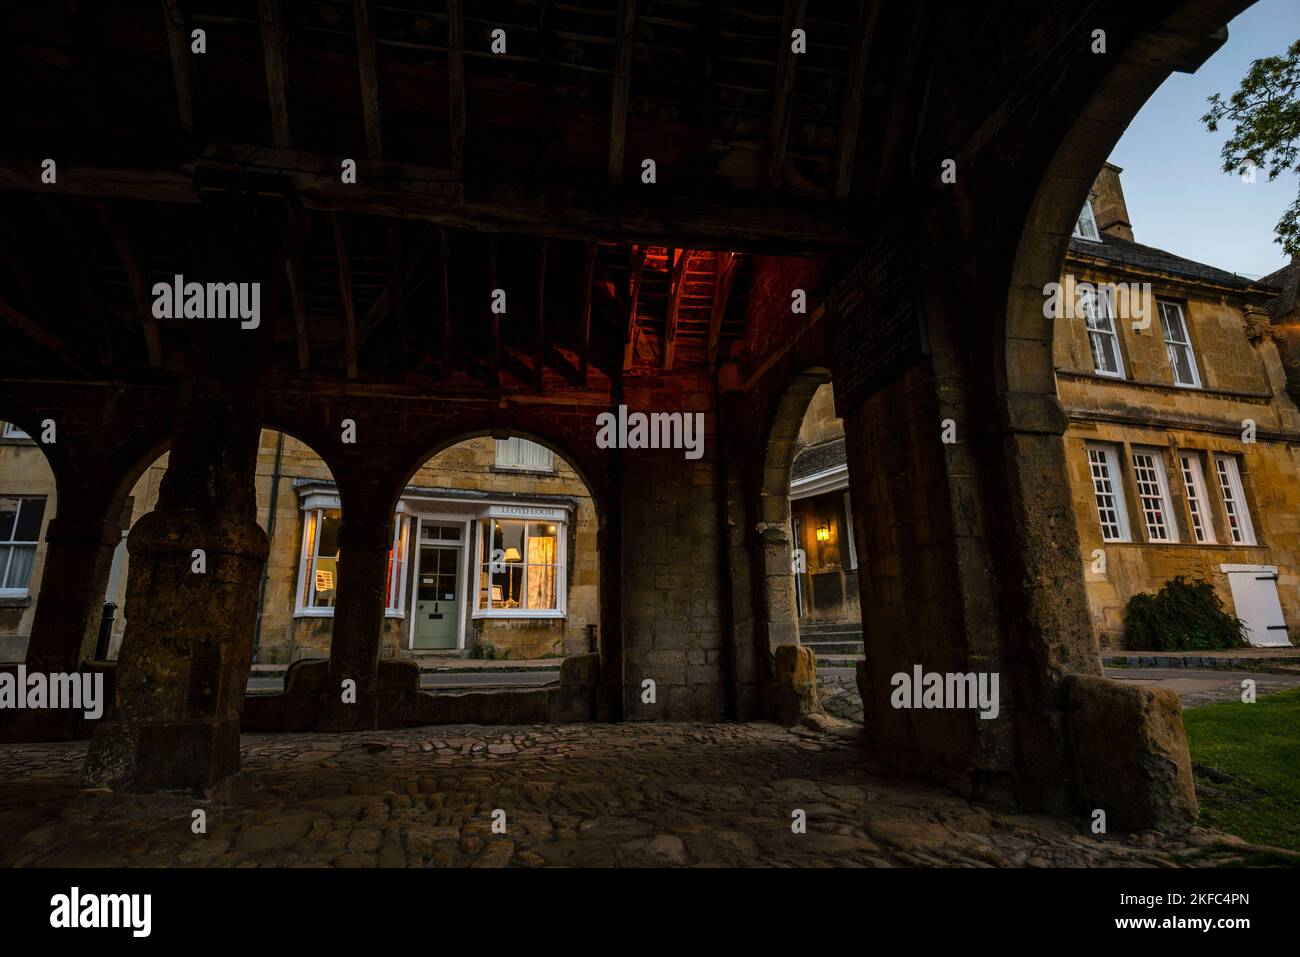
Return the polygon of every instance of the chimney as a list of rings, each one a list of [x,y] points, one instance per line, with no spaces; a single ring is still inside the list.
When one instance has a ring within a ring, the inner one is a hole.
[[[1120,180],[1122,169],[1110,163],[1106,163],[1094,181],[1091,199],[1094,216],[1099,232],[1105,235],[1133,241],[1134,237]]]

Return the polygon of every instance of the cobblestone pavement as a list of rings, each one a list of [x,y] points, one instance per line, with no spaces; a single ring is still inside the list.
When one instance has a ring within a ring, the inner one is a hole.
[[[0,864],[55,866],[181,865],[186,866],[653,866],[676,865],[773,866],[1025,865],[1038,866],[1217,864],[1239,861],[1241,841],[1198,828],[1176,835],[1090,836],[1083,823],[971,803],[946,791],[873,769],[849,725],[824,719],[818,728],[787,729],[771,724],[649,724],[487,727],[451,726],[345,735],[292,734],[243,736],[243,771],[216,800],[120,795],[78,788],[85,743],[0,746]],[[206,811],[207,834],[191,833],[195,808]],[[792,812],[806,812],[807,833],[792,833]],[[505,811],[506,834],[492,833],[493,810]]]

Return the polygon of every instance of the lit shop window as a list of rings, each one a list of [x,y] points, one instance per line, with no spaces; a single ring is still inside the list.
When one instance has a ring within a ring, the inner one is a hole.
[[[563,612],[563,567],[561,563],[565,526],[563,522],[484,519],[480,523],[479,583],[477,609],[482,614],[521,615],[555,615]]]
[[[315,508],[305,511],[304,531],[300,565],[300,584],[297,607],[299,611],[333,608],[336,601],[341,513],[340,509]]]

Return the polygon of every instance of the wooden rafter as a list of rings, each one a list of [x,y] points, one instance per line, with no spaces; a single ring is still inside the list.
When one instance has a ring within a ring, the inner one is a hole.
[[[544,179],[552,163],[553,117],[551,78],[553,55],[550,38],[554,0],[540,0],[538,7],[538,52],[537,89],[538,105],[537,112],[538,160],[540,178]]]
[[[300,260],[297,244],[297,238],[294,234],[284,250],[284,267],[290,295],[294,323],[297,360],[299,371],[305,371],[310,367],[311,359],[310,343],[307,328],[303,271]]]
[[[883,195],[889,187],[895,167],[895,155],[900,147],[912,89],[911,81],[920,51],[929,12],[929,0],[918,0],[912,16],[910,33],[905,54],[900,60],[893,89],[897,91],[890,106],[883,133],[879,153],[880,158],[876,184],[876,195]]]
[[[548,242],[544,239],[540,242],[539,254],[537,291],[536,299],[537,331],[536,349],[534,366],[536,387],[541,391],[544,387],[544,377],[546,342],[545,299],[545,287],[548,251]]]
[[[442,313],[442,373],[445,378],[450,378],[453,370],[454,334],[453,314],[451,309],[449,269],[448,235],[446,227],[440,227],[438,231],[439,235],[439,301]]]
[[[95,343],[97,358],[100,364],[106,366],[112,364],[113,352],[112,332],[102,305],[105,298],[93,271],[86,250],[84,231],[73,226],[60,204],[52,197],[39,197],[40,205],[53,226],[65,237],[66,246],[75,274],[75,284],[79,293],[82,307],[89,322]],[[20,264],[16,248],[18,241],[17,234],[7,226],[0,227],[0,246],[27,302],[34,303],[27,277],[27,270]],[[6,208],[0,208],[0,222],[17,224]]]
[[[589,354],[590,350],[590,334],[592,298],[597,249],[596,242],[587,242],[585,250],[585,260],[583,286],[581,295],[582,335],[579,371],[579,381],[584,387],[588,380]]]
[[[635,0],[619,0],[618,4],[614,59],[614,69],[611,102],[610,136],[608,162],[608,179],[611,186],[622,186],[626,144],[626,131],[632,63],[632,53],[635,19]]]
[[[346,372],[348,379],[355,379],[358,375],[358,360],[357,331],[350,260],[347,251],[345,239],[339,218],[336,214],[331,214],[329,218],[333,235],[340,297],[344,313],[344,341]]]
[[[852,176],[863,109],[867,61],[881,7],[881,0],[859,0],[857,17],[855,23],[833,168],[833,195],[838,200],[847,199],[851,190]]]
[[[637,312],[642,279],[647,258],[647,246],[633,246],[631,254],[628,316],[625,340],[623,369],[627,370],[631,368],[635,358],[636,344],[640,333]]]
[[[809,0],[785,0],[781,41],[770,126],[767,179],[770,189],[777,189],[782,179],[789,137],[794,98],[793,92],[798,55],[792,51],[792,31],[804,24]]]
[[[725,315],[730,293],[735,277],[738,265],[737,254],[728,252],[718,253],[717,270],[710,319],[709,334],[707,350],[707,360],[710,367],[715,367],[722,326]]]
[[[672,250],[674,258],[671,263],[671,271],[670,290],[665,330],[665,337],[663,355],[663,370],[668,371],[672,370],[675,357],[679,309],[686,282],[687,272],[692,253],[689,249]]]
[[[447,51],[449,112],[450,120],[450,163],[453,176],[460,178],[463,174],[467,138],[464,36],[464,29],[461,0],[447,0],[447,25],[448,47]]]
[[[89,375],[90,371],[86,364],[66,347],[64,343],[5,300],[0,299],[0,320],[26,337],[44,348],[83,374]]]
[[[291,145],[291,130],[289,118],[287,94],[288,84],[288,64],[283,25],[283,0],[259,0],[261,31],[273,140],[276,147],[288,149]]]
[[[181,8],[179,0],[163,0],[164,19],[173,71],[175,90],[182,128],[192,135],[195,131],[193,71],[190,50],[190,37],[185,14]]]
[[[489,269],[489,285],[491,292],[489,299],[489,323],[491,335],[491,349],[489,359],[489,372],[491,384],[499,388],[501,384],[501,334],[500,325],[501,315],[492,308],[495,292],[498,287],[498,269],[497,242],[495,238],[489,238],[488,243]]]
[[[387,232],[389,254],[392,267],[392,275],[389,287],[392,291],[392,301],[398,317],[398,330],[400,355],[399,360],[405,365],[408,348],[408,334],[405,289],[403,278],[404,265],[402,255],[400,231],[396,225],[389,225]]]
[[[793,255],[821,255],[862,249],[867,223],[840,204],[804,200],[746,203],[709,193],[671,194],[652,202],[625,195],[611,198],[604,188],[558,186],[522,191],[516,183],[479,183],[471,193],[446,170],[427,167],[374,164],[374,178],[365,189],[339,189],[337,159],[316,153],[241,146],[214,148],[205,155],[171,167],[125,168],[79,164],[60,168],[57,183],[41,184],[38,162],[0,157],[0,189],[176,203],[197,203],[200,199],[193,172],[207,170],[236,171],[283,176],[293,184],[304,209],[389,216],[433,222],[443,226],[584,241],[593,239],[661,245],[688,238],[693,249],[717,249]]]
[[[691,148],[692,181],[698,186],[704,185],[709,178],[709,147],[712,137],[712,119],[713,77],[714,63],[713,52],[721,4],[708,3],[704,5],[705,22],[700,30],[696,52],[697,63],[695,111]]]
[[[125,228],[106,205],[97,201],[91,201],[109,233],[120,262],[127,273],[137,311],[143,323],[144,337],[150,365],[156,369],[162,366],[162,347],[159,327],[152,311],[152,303],[148,285],[134,251],[133,245]]]
[[[357,49],[367,154],[367,159],[378,160],[382,158],[382,115],[378,73],[378,60],[374,9],[370,0],[353,0],[357,43]]]

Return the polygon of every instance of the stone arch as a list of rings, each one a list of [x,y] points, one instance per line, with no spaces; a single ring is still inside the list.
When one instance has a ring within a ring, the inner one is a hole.
[[[402,480],[388,492],[387,505],[390,511],[413,476],[431,459],[463,442],[478,438],[522,437],[547,448],[564,460],[583,484],[593,504],[596,522],[598,626],[597,637],[601,671],[600,710],[602,717],[611,720],[621,717],[623,644],[622,605],[619,570],[621,566],[621,506],[608,464],[597,460],[601,452],[594,446],[595,412],[584,410],[580,418],[549,417],[515,405],[506,415],[500,409],[468,412],[442,421],[412,437],[405,445],[403,463],[398,470]],[[582,440],[584,429],[589,439]]]

